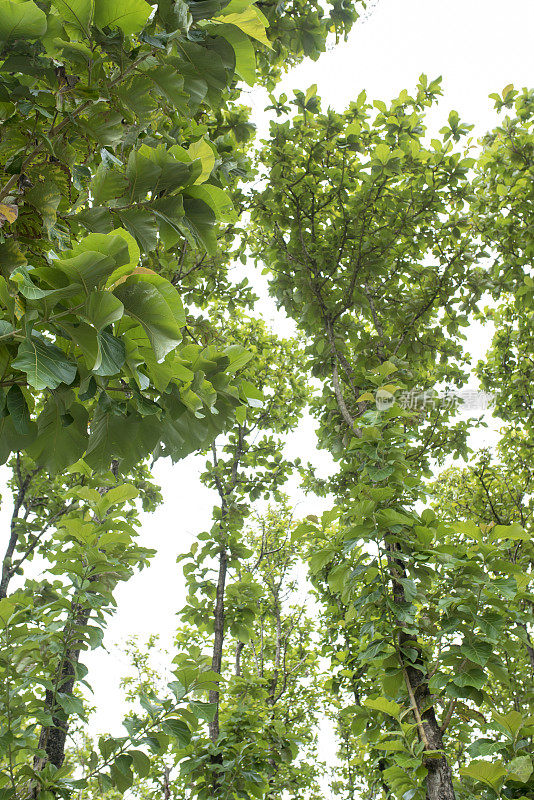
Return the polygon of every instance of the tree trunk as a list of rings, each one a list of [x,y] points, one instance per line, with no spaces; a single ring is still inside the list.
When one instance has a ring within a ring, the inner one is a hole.
[[[0,581],[0,599],[6,598],[9,583],[14,573],[12,567],[12,559],[18,542],[19,532],[18,524],[19,520],[18,516],[22,506],[32,478],[39,470],[37,469],[27,474],[23,481],[20,472],[20,454],[17,452],[16,470],[18,481],[19,490],[14,500],[14,504],[10,526],[10,537],[2,563],[2,569]]]
[[[443,734],[436,717],[433,706],[426,708],[431,701],[426,675],[415,667],[408,664],[406,670],[418,708],[426,709],[420,714],[429,749],[444,751]],[[451,770],[446,758],[444,756],[440,758],[431,758],[425,759],[425,766],[428,771],[426,782],[426,800],[455,800],[455,795],[453,787]],[[399,639],[399,645],[408,644],[413,641],[416,646],[416,637],[401,632]]]
[[[235,664],[235,677],[242,677],[241,662],[241,657],[245,644],[239,640],[236,647]]]
[[[41,728],[38,747],[46,753],[45,757],[35,757],[34,762],[34,769],[39,771],[48,763],[52,763],[58,770],[62,766],[65,756],[65,747],[69,723],[69,717],[57,703],[57,693],[60,692],[65,695],[72,696],[77,677],[76,673],[80,655],[79,641],[75,640],[67,646],[65,653],[57,668],[54,691],[46,690],[44,707],[52,716],[52,724]],[[73,618],[76,627],[86,625],[90,615],[90,609],[75,606]]]
[[[224,636],[225,608],[224,609],[225,588],[228,559],[226,548],[223,546],[219,555],[219,569],[217,586],[216,591],[216,600],[214,616],[214,640],[212,656],[212,670],[217,673],[221,673]],[[210,690],[209,695],[209,702],[216,704],[216,711],[213,719],[209,724],[209,737],[214,744],[217,740],[219,735],[219,704],[220,694],[218,690]]]
[[[415,702],[414,714],[419,715],[423,730],[418,726],[419,736],[424,742],[426,750],[444,750],[443,734],[436,717],[428,685],[428,680],[425,667],[421,658],[416,635],[406,633],[401,627],[398,640],[400,658],[408,685],[408,690]],[[424,764],[428,772],[426,779],[426,800],[456,800],[453,786],[451,770],[446,757],[425,759],[423,752]],[[398,579],[406,574],[403,562],[395,558],[394,554],[399,545],[387,544],[388,558],[391,574],[395,604],[402,605],[406,603],[404,588]],[[419,653],[413,663],[403,661],[405,645],[414,649]]]

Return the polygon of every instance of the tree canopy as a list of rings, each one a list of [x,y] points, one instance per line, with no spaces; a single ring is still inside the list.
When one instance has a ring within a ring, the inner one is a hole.
[[[12,502],[0,575],[0,800],[156,800],[320,800],[528,800],[534,793],[533,468],[533,210],[534,94],[510,86],[492,96],[500,123],[478,141],[453,109],[438,134],[426,123],[441,94],[441,80],[426,77],[390,101],[370,100],[363,90],[343,112],[334,110],[311,88],[277,95],[282,72],[307,57],[315,59],[350,32],[364,2],[212,0],[0,0],[0,457]],[[172,640],[129,640],[122,735],[94,731],[86,652],[106,648],[106,628],[117,607],[120,585],[151,565],[155,550],[144,545],[143,523],[165,500],[152,472],[158,458],[174,462],[195,454],[206,460],[199,480],[212,498],[212,524],[179,552],[176,578],[187,590]],[[312,415],[318,447],[332,459],[326,476],[290,452],[289,444],[303,419]],[[473,434],[488,422],[470,415],[461,397],[474,383],[490,397],[496,444],[475,450]],[[270,132],[259,146],[244,89],[257,85],[269,92]],[[262,274],[291,335],[262,320]],[[489,346],[481,362],[472,365],[469,339],[474,322],[483,328]],[[285,494],[297,482],[325,511],[307,514]]]

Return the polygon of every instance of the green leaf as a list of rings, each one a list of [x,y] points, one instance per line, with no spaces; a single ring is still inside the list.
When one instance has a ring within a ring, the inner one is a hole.
[[[84,356],[88,370],[96,369],[100,366],[102,358],[99,344],[98,333],[95,328],[84,322],[80,322],[76,325],[63,322],[61,327],[75,344],[80,348]]]
[[[94,0],[52,0],[52,4],[60,13],[63,20],[70,23],[80,30],[85,36],[89,36],[89,29],[92,21],[94,6]]]
[[[112,458],[118,458],[125,470],[137,464],[153,450],[161,437],[161,422],[155,415],[143,417],[132,413],[125,416],[120,413],[113,413],[103,405],[99,404],[94,412],[90,430],[88,447],[84,459],[88,465],[94,469],[108,470]]]
[[[185,316],[179,296],[173,285],[159,276],[136,275],[130,277],[122,284],[115,289],[114,293],[124,305],[126,313],[141,324],[145,330],[150,340],[157,360],[161,361],[166,355],[178,345],[182,338],[181,333],[181,328],[185,323]]]
[[[14,367],[26,373],[28,382],[34,389],[41,390],[48,388],[55,389],[62,383],[69,385],[73,382],[77,372],[76,366],[68,360],[63,352],[55,346],[38,339],[34,338],[24,340],[19,347],[16,359],[12,363]]]
[[[210,722],[214,720],[217,709],[216,703],[198,701],[191,701],[189,706],[194,715],[200,720]]]
[[[460,773],[463,777],[467,777],[487,785],[491,788],[497,791],[503,782],[506,772],[500,760],[491,762],[480,760],[476,760],[471,762],[468,766],[460,768]]]
[[[209,254],[214,254],[217,250],[217,240],[214,229],[216,221],[216,216],[210,204],[196,198],[184,196],[184,224],[191,235],[194,243],[203,246]],[[202,187],[192,187],[198,189]]]
[[[187,151],[192,160],[193,161],[199,159],[202,165],[201,172],[194,182],[196,184],[202,184],[208,179],[215,165],[215,155],[212,147],[203,137],[201,139],[191,144]]]
[[[236,73],[250,86],[254,85],[256,78],[256,57],[254,47],[249,37],[238,27],[232,24],[221,24],[213,27],[213,33],[226,39],[230,44],[234,51],[236,64],[235,69]]]
[[[384,143],[379,143],[374,150],[374,154],[381,163],[385,164],[389,161],[391,157],[391,153],[390,149],[388,145]]]
[[[234,25],[248,36],[252,37],[266,46],[270,49],[273,49],[266,35],[266,28],[269,24],[266,18],[258,8],[254,5],[250,5],[239,12],[232,12],[228,13],[228,8],[224,9],[221,15],[213,20]]]
[[[118,755],[111,766],[110,772],[111,780],[122,794],[133,785],[133,775],[131,770],[132,760],[128,753],[123,753]]]
[[[523,527],[517,523],[514,523],[510,525],[495,525],[492,529],[489,538],[492,542],[500,539],[521,540],[528,540],[531,538],[529,533],[527,533]]]
[[[333,592],[341,593],[345,588],[346,582],[351,570],[351,568],[349,564],[344,563],[336,566],[330,572],[328,576],[328,585]]]
[[[318,573],[322,568],[332,560],[336,552],[334,548],[327,548],[318,551],[312,555],[309,561],[310,571],[314,574]]]
[[[29,448],[29,453],[36,463],[45,467],[50,474],[57,474],[76,461],[83,455],[87,446],[88,436],[87,430],[88,414],[85,408],[79,403],[71,403],[67,408],[60,398],[52,397],[46,402],[42,411],[37,420],[38,430],[38,435],[35,441]]]
[[[14,2],[11,0],[0,0],[0,42],[4,42],[14,38],[38,38],[46,33],[47,25],[47,21],[45,13],[31,0],[24,2]]]
[[[234,222],[238,219],[231,198],[221,189],[210,184],[204,184],[201,186],[195,186],[188,189],[186,194],[191,197],[201,200],[212,208],[217,219],[221,221]]]
[[[102,499],[99,504],[99,509],[102,515],[106,514],[113,505],[125,503],[138,497],[139,493],[138,489],[131,484],[124,484],[112,488],[102,496]]]
[[[30,416],[28,407],[23,393],[20,387],[16,384],[10,387],[6,397],[6,405],[8,410],[14,427],[17,432],[23,435],[29,433],[30,427]]]
[[[115,209],[116,213],[122,223],[130,234],[134,237],[143,251],[147,253],[152,251],[156,248],[158,243],[157,234],[157,228],[153,214],[143,208],[132,208],[130,209]]]
[[[490,644],[482,640],[476,639],[478,640],[467,641],[461,644],[461,651],[463,655],[471,661],[480,665],[480,666],[484,666],[492,654],[492,648]]]
[[[187,747],[191,740],[191,732],[188,726],[183,720],[170,718],[163,721],[161,726],[163,731],[172,737],[177,743],[179,747]]]
[[[116,296],[109,291],[92,290],[87,299],[82,313],[91,324],[99,331],[116,321],[122,318],[124,311],[124,306]]]
[[[92,370],[98,375],[103,376],[109,376],[118,375],[122,368],[126,360],[126,348],[123,340],[106,331],[100,331],[98,334],[98,341],[100,357],[100,365]]]
[[[228,356],[230,363],[226,370],[235,373],[241,369],[252,359],[253,355],[250,351],[240,345],[232,345],[224,349],[224,355]]]
[[[507,780],[513,780],[522,783],[526,783],[528,782],[533,771],[533,764],[531,758],[528,756],[520,756],[515,758],[508,764],[506,766],[508,773]]]
[[[250,407],[257,408],[263,407],[264,401],[263,393],[258,388],[248,381],[244,380],[240,382],[240,390],[241,394]]]
[[[147,755],[143,752],[139,750],[129,750],[128,753],[131,756],[134,769],[140,777],[147,777],[150,771],[150,767],[151,763]]]
[[[143,0],[95,0],[94,23],[98,27],[103,28],[107,26],[112,27],[119,27],[126,36],[140,32],[145,25],[152,11],[151,6]]]
[[[88,295],[93,288],[101,283],[113,272],[116,267],[115,261],[110,257],[94,251],[80,253],[72,258],[63,258],[55,262],[54,266],[66,275],[70,282],[78,285],[79,289],[83,289]]]
[[[4,598],[0,600],[0,622],[5,626],[13,614],[15,610],[16,605],[16,601],[11,598]]]
[[[58,703],[68,716],[72,714],[84,718],[85,714],[82,700],[75,696],[61,692],[57,692],[55,696]]]
[[[493,713],[494,720],[510,734],[514,738],[515,738],[523,726],[525,721],[521,713],[515,710],[512,710],[506,714]]]
[[[399,704],[384,697],[379,697],[377,698],[368,698],[363,701],[363,705],[370,709],[379,711],[387,714],[397,719],[402,708]]]

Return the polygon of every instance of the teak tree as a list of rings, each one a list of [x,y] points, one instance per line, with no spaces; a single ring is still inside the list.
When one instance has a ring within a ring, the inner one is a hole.
[[[441,382],[460,385],[465,378],[459,336],[485,285],[484,272],[474,264],[476,253],[465,208],[472,194],[467,175],[474,162],[454,146],[468,130],[453,111],[439,138],[425,144],[423,114],[439,93],[439,82],[429,83],[423,75],[413,98],[405,91],[389,105],[376,101],[374,115],[363,92],[344,114],[321,112],[313,90],[295,97],[300,113],[291,121],[272,124],[271,137],[261,156],[268,184],[252,198],[256,257],[269,269],[273,294],[306,336],[312,373],[322,381],[322,396],[312,403],[320,423],[319,442],[339,461],[339,471],[329,484],[337,495],[342,522],[338,548],[328,548],[314,570],[326,569],[330,590],[346,604],[351,629],[352,670],[371,661],[375,670],[397,670],[403,685],[396,688],[393,707],[386,697],[368,701],[374,711],[409,708],[419,744],[411,742],[411,764],[388,754],[387,778],[397,791],[419,794],[423,777],[429,800],[455,798],[444,734],[449,721],[437,719],[435,694],[430,686],[432,664],[421,637],[420,606],[426,606],[435,515],[417,513],[415,503],[425,495],[421,482],[431,460],[453,452],[465,452],[466,425],[450,423],[450,411],[435,402],[413,412],[396,401],[401,390],[431,393]],[[358,574],[368,574],[362,597]],[[358,552],[365,563],[355,570]]]
[[[221,672],[224,642],[229,623],[226,603],[228,571],[236,568],[243,553],[242,528],[255,500],[262,496],[279,499],[280,488],[289,476],[293,465],[284,457],[282,436],[295,428],[308,397],[308,392],[303,373],[302,353],[296,341],[282,340],[268,332],[262,322],[249,319],[240,320],[234,317],[222,325],[226,340],[243,343],[253,357],[243,371],[243,382],[249,397],[249,407],[238,411],[235,428],[222,441],[214,440],[203,482],[218,493],[219,503],[214,509],[214,525],[210,533],[201,534],[202,548],[196,542],[184,571],[188,586],[188,604],[183,612],[183,619],[213,634],[212,671]],[[219,690],[213,690],[209,701],[215,704],[215,714],[210,723],[210,738],[214,746],[214,759],[217,764],[223,756],[216,751],[219,732]],[[211,558],[216,560],[217,577],[214,583],[207,579]],[[230,629],[235,635],[242,626],[237,619],[230,622]],[[223,790],[215,772],[212,790],[216,793]],[[254,385],[262,388],[254,390]]]

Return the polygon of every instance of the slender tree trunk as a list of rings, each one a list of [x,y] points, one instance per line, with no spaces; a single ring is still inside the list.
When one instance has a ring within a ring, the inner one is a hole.
[[[241,657],[245,644],[239,640],[236,647],[235,664],[235,677],[242,677],[241,664]]]
[[[212,670],[220,674],[221,670],[225,628],[225,609],[224,605],[228,558],[226,547],[222,546],[219,556],[219,569],[216,593],[216,601],[214,615],[214,641],[212,655]],[[212,743],[216,744],[220,734],[219,715],[220,693],[218,689],[209,691],[209,702],[215,704],[215,712],[213,720],[209,722],[209,737]],[[214,769],[212,781],[212,790],[214,799],[220,797],[223,790],[223,786],[217,770],[222,763],[222,753],[212,755],[211,762]]]
[[[423,740],[426,750],[444,750],[443,733],[436,717],[428,685],[428,679],[420,653],[416,635],[406,633],[401,627],[398,639],[399,652],[409,692],[415,702],[414,713],[417,719],[419,736]],[[426,779],[426,800],[456,800],[453,786],[451,769],[445,756],[438,758],[424,759],[424,764],[428,772]],[[404,588],[398,579],[406,576],[403,562],[395,558],[394,553],[399,546],[388,544],[388,560],[391,573],[395,604],[402,605],[406,604]],[[404,661],[404,653],[406,646],[415,649],[418,655],[414,661]]]
[[[20,454],[17,452],[16,470],[18,481],[19,490],[14,500],[14,504],[10,526],[10,536],[4,557],[2,563],[2,569],[0,581],[0,599],[6,598],[9,583],[14,573],[12,569],[12,560],[18,542],[19,532],[18,524],[19,520],[18,517],[32,478],[39,470],[37,469],[27,474],[23,481],[20,472]]]
[[[224,636],[225,610],[224,605],[228,558],[226,549],[223,545],[219,555],[219,569],[217,586],[216,591],[216,602],[214,614],[214,642],[212,656],[212,670],[218,673],[221,673]],[[213,720],[209,724],[209,737],[214,744],[217,740],[219,735],[219,704],[220,694],[218,690],[211,690],[209,693],[209,701],[217,706]]]

